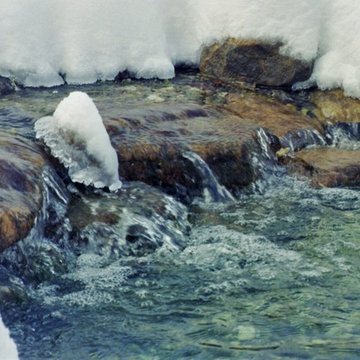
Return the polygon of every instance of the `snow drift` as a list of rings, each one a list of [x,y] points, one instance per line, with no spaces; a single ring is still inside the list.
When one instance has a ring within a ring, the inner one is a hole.
[[[360,39],[357,35],[360,30],[360,4],[353,0],[305,0],[294,2],[285,0],[107,0],[102,2],[95,0],[31,0],[2,0],[0,19],[0,75],[14,77],[27,86],[49,86],[61,84],[65,78],[68,83],[87,83],[114,78],[118,72],[128,69],[138,77],[147,78],[151,77],[170,78],[174,76],[174,65],[182,63],[198,64],[201,46],[230,36],[252,39],[263,39],[271,42],[280,41],[284,44],[281,51],[296,58],[316,61],[312,79],[322,88],[343,87],[348,95],[360,97]]]

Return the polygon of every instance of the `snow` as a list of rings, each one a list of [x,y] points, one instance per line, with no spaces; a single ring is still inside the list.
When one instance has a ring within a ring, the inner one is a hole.
[[[111,144],[109,136],[104,126],[103,121],[95,105],[90,97],[85,92],[75,91],[60,102],[52,116],[47,116],[39,119],[35,124],[36,137],[42,139],[51,150],[52,155],[58,158],[69,171],[69,175],[73,181],[88,185],[92,185],[98,188],[108,187],[112,190],[120,189],[121,185],[118,174],[118,162],[117,155]]]
[[[360,30],[360,3],[354,0],[305,0],[293,2],[286,0],[106,0],[51,0],[2,0],[0,19],[0,75],[13,77],[27,86],[49,86],[62,84],[64,75],[68,83],[90,83],[99,80],[113,79],[119,71],[130,70],[138,77],[148,78],[152,77],[169,78],[174,77],[174,65],[182,63],[197,64],[202,46],[230,36],[252,39],[261,39],[272,42],[280,41],[284,44],[281,51],[296,58],[316,61],[311,81],[315,81],[323,89],[343,87],[348,95],[360,97],[360,39],[357,35]]]
[[[0,359],[5,360],[14,360],[18,359],[18,354],[16,346],[12,339],[10,337],[9,331],[5,326],[2,320],[1,315],[0,318]]]

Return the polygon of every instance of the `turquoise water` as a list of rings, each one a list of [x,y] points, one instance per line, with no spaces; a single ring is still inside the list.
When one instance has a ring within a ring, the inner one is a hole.
[[[21,359],[355,359],[360,358],[360,191],[356,189],[313,189],[305,182],[285,176],[268,175],[266,181],[255,191],[240,194],[236,200],[218,203],[198,199],[186,207],[155,189],[136,183],[128,185],[125,190],[116,195],[99,192],[77,191],[66,215],[64,205],[59,199],[52,203],[62,221],[56,233],[47,238],[35,231],[25,242],[1,257],[0,285],[9,286],[15,295],[9,300],[1,299],[1,314],[17,344]],[[32,113],[51,111],[56,101],[47,103],[46,97],[62,97],[61,93],[30,92],[29,98],[12,95],[25,111],[31,113],[30,104],[37,104]],[[94,217],[111,209],[112,224],[101,226],[90,222],[74,241],[67,217],[80,219],[87,214],[87,208]],[[130,225],[141,229],[144,243],[149,245],[148,249],[125,246],[122,230]],[[173,93],[185,96],[202,103],[216,96],[203,90],[196,92],[189,84],[173,85]],[[94,94],[98,91],[100,107],[111,103],[108,97],[121,90],[124,96],[130,95],[119,87],[113,91],[108,86],[89,88]],[[170,84],[141,82],[140,98],[147,92],[160,96],[156,89]],[[18,105],[9,97],[0,104]],[[81,235],[91,240],[82,244]],[[18,261],[19,266],[10,265],[10,261]],[[116,101],[126,101],[119,95]],[[129,103],[138,101],[135,95]]]

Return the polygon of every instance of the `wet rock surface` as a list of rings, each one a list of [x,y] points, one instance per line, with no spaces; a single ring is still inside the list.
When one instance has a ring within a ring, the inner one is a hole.
[[[141,108],[124,110],[119,110],[116,116],[107,117],[105,123],[113,145],[117,151],[119,162],[119,173],[122,178],[133,181],[142,181],[148,184],[160,187],[169,193],[177,196],[186,201],[202,194],[201,177],[193,163],[183,154],[187,152],[193,152],[200,156],[212,170],[220,183],[231,189],[242,187],[248,185],[256,179],[251,162],[252,153],[259,151],[259,147],[256,141],[256,134],[255,127],[247,125],[237,116],[209,107],[190,104],[172,105],[146,106]]]
[[[260,93],[250,92],[234,93],[228,95],[227,100],[226,108],[242,118],[247,124],[265,128],[278,137],[282,137],[289,133],[298,131],[312,129],[320,131],[322,130],[321,124],[318,120],[306,115],[299,111],[295,104],[291,103],[285,104],[272,97],[264,95]]]
[[[293,158],[282,159],[289,167],[290,171],[299,175],[308,177],[313,185],[318,186],[332,187],[357,186],[360,184],[360,150],[343,149],[333,148],[319,148],[315,149],[307,149],[297,152]]]
[[[289,171],[309,177],[314,185],[329,186],[357,186],[360,181],[357,172],[356,151],[329,149],[302,150],[308,146],[338,145],[336,136],[345,134],[353,140],[360,140],[360,100],[345,97],[341,90],[291,92],[278,89],[245,89],[234,86],[235,77],[225,85],[220,70],[232,73],[219,59],[232,51],[237,54],[234,49],[242,44],[250,49],[245,56],[254,56],[255,62],[263,63],[263,59],[254,54],[263,47],[256,43],[245,43],[229,40],[222,46],[216,44],[204,52],[201,66],[206,75],[218,77],[222,85],[217,85],[196,74],[177,78],[172,82],[153,82],[151,86],[145,82],[124,79],[122,83],[99,89],[90,86],[85,90],[94,98],[119,158],[119,174],[125,180],[142,182],[158,188],[188,204],[211,186],[204,178],[210,170],[218,183],[234,193],[253,183],[261,176],[253,161],[264,151],[278,153],[281,163],[287,165]],[[1,222],[0,227],[1,251],[28,234],[33,225],[42,203],[42,182],[41,175],[45,159],[34,142],[32,109],[36,108],[32,103],[19,118],[18,110],[2,106],[0,110],[0,152]],[[63,96],[52,90],[40,103],[41,115],[52,112]],[[135,225],[128,230],[129,242],[142,237],[142,229]],[[112,217],[110,213],[106,218],[94,221],[103,224],[96,230],[99,235]],[[87,225],[79,226],[74,222],[74,232],[83,234]],[[66,176],[60,165],[54,160],[52,164],[62,177]],[[265,148],[259,137],[258,129],[263,129]],[[200,169],[201,161],[194,161],[198,155],[208,168]],[[278,62],[286,67],[292,65],[284,60]],[[211,63],[209,59],[214,55],[217,60]],[[262,78],[254,76],[252,82]],[[271,51],[278,52],[276,45]],[[25,116],[28,110],[32,116]]]
[[[175,250],[182,249],[185,245],[183,236],[187,231],[189,225],[187,221],[187,212],[185,207],[155,188],[142,183],[132,182],[117,194],[78,194],[73,197],[69,204],[67,215],[72,226],[71,241],[77,243],[79,247],[90,247],[98,253],[116,257],[125,255],[140,256],[150,253],[162,246]]]
[[[42,206],[42,195],[43,185],[42,174],[45,163],[45,159],[35,144],[25,138],[10,136],[6,134],[0,134],[0,251],[2,251],[27,235],[33,227],[36,218]]]
[[[257,86],[278,87],[288,87],[297,82],[307,80],[311,74],[313,64],[291,58],[280,53],[281,44],[269,44],[256,40],[241,40],[231,38],[222,43],[217,43],[205,48],[201,54],[200,69],[203,74],[212,78],[229,83],[243,83]]]
[[[324,124],[347,123],[356,123],[360,122],[360,100],[345,96],[342,90],[334,90],[330,91],[315,91],[310,93],[309,99],[315,106],[313,112],[317,119]]]

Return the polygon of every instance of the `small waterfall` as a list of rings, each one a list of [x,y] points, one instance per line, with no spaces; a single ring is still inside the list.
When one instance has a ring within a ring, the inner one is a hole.
[[[3,252],[0,256],[0,264],[3,265],[13,273],[29,280],[42,281],[50,278],[57,273],[65,271],[69,265],[74,254],[69,244],[69,238],[70,226],[66,217],[67,204],[69,200],[69,196],[65,187],[61,180],[53,169],[49,167],[45,167],[43,174],[43,203],[42,208],[36,219],[35,224],[28,236]]]
[[[252,191],[254,191],[262,193],[268,188],[269,184],[273,179],[272,175],[283,174],[285,170],[278,164],[278,160],[276,155],[276,151],[281,148],[280,140],[275,136],[268,132],[262,128],[258,128],[256,132],[256,136],[257,142],[259,146],[259,151],[252,153],[251,160],[252,166],[258,180],[254,182],[251,186]]]
[[[181,250],[185,245],[185,235],[188,230],[187,211],[186,207],[171,197],[154,188],[142,183],[127,183],[120,194],[97,192],[99,193],[78,194],[77,198],[72,200],[69,206],[68,215],[73,228],[71,240],[79,245],[80,252],[94,253],[109,259],[116,259],[126,256],[135,256],[140,257],[153,252],[158,249],[173,251]]]
[[[235,201],[234,197],[231,194],[224,186],[219,183],[216,177],[210,168],[202,158],[197,154],[193,152],[188,151],[188,152],[183,153],[183,157],[189,160],[193,164],[201,179],[201,185],[203,189],[203,196],[205,200],[209,202],[214,201],[214,202]]]
[[[323,146],[327,144],[326,140],[317,130],[309,129],[298,130],[287,134],[280,139],[282,148],[288,148],[292,151],[298,151],[306,147],[311,146]]]
[[[325,135],[328,145],[340,148],[347,149],[360,149],[359,139],[360,140],[360,123],[338,123],[334,125],[328,125],[325,130]]]
[[[263,128],[259,128],[257,131],[257,139],[261,149],[263,158],[273,161],[276,161],[276,157],[274,153],[271,148],[271,146],[274,142],[275,141],[271,137]]]

